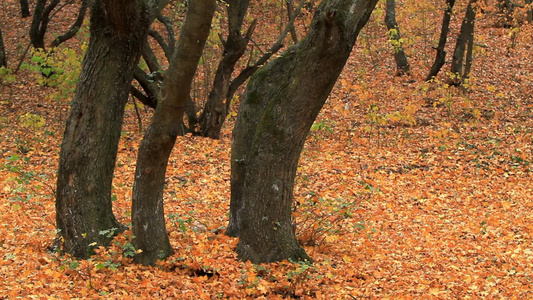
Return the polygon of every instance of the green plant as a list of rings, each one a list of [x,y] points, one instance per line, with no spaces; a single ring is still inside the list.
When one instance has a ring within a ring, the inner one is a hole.
[[[12,83],[16,81],[16,77],[13,73],[11,69],[4,67],[0,67],[0,82],[5,85]]]
[[[71,97],[74,93],[81,69],[82,55],[73,49],[67,48],[63,49],[59,48],[55,48],[48,52],[41,49],[34,50],[32,53],[31,64],[23,64],[24,68],[34,72],[37,83],[44,86],[57,87],[56,91],[50,94],[50,98],[58,100],[67,99]]]
[[[346,201],[342,199],[325,199],[317,195],[313,192],[308,192],[308,197],[302,201],[296,201],[293,210],[293,225],[296,229],[296,234],[301,244],[310,246],[314,245],[319,246],[325,242],[328,236],[334,235],[338,233],[342,230],[342,220],[352,217],[351,209],[355,206],[356,201]]]

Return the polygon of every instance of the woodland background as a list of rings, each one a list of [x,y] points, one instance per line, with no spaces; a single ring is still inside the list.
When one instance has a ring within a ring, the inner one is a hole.
[[[118,236],[110,249],[101,249],[90,260],[78,261],[54,250],[55,226],[54,194],[59,147],[88,32],[86,23],[76,36],[60,47],[52,64],[62,76],[53,81],[43,79],[35,63],[40,59],[39,53],[29,53],[17,74],[2,68],[0,91],[0,298],[178,298],[327,298],[331,299],[394,298],[454,299],[459,298],[533,298],[533,95],[533,25],[523,21],[527,8],[517,8],[511,26],[502,26],[501,16],[490,5],[477,16],[473,70],[467,87],[449,87],[445,82],[448,63],[434,82],[424,82],[435,55],[444,1],[397,1],[397,18],[411,67],[410,75],[397,76],[384,18],[384,3],[380,3],[360,36],[351,57],[312,130],[303,153],[297,178],[294,215],[298,237],[315,264],[285,262],[255,265],[237,260],[234,251],[237,240],[222,234],[228,218],[231,132],[239,100],[237,95],[219,141],[190,135],[178,138],[167,173],[165,204],[167,223],[175,255],[153,267],[135,265],[121,254],[131,250],[131,232]],[[153,110],[128,102],[115,175],[113,195],[115,213],[122,223],[128,224],[136,151]],[[21,18],[18,0],[0,3],[0,22],[10,70],[14,70],[27,45],[30,20]],[[248,55],[258,55],[257,47],[265,48],[274,41],[287,20],[282,1],[253,1],[250,8],[251,17],[259,20],[254,38],[255,48]],[[217,34],[224,31],[224,12],[220,7],[194,86],[194,99],[204,100],[221,50]],[[68,28],[75,17],[76,6],[67,6],[53,18],[48,31],[51,36]],[[459,0],[454,10],[447,48],[450,57],[467,2]],[[178,0],[165,12],[177,21],[182,17],[185,8]],[[306,10],[295,24],[302,34],[312,14]]]

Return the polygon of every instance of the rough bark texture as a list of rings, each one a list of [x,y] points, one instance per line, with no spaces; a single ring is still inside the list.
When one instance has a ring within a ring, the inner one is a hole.
[[[450,73],[451,71],[452,77],[449,84],[455,85],[459,85],[468,77],[471,65],[472,59],[473,41],[474,37],[475,17],[476,12],[474,5],[477,0],[470,0],[466,12],[457,41],[454,53]],[[465,52],[467,53],[466,61],[464,64]]]
[[[143,250],[134,257],[136,262],[147,265],[154,264],[157,260],[169,256],[172,252],[167,233],[165,223],[163,204],[163,194],[166,169],[169,157],[180,129],[181,124],[192,82],[206,40],[209,34],[212,18],[216,5],[215,0],[191,0],[188,5],[186,17],[182,27],[177,49],[164,78],[159,101],[154,115],[141,144],[139,150],[133,192],[132,221],[134,238],[133,243],[136,249]]]
[[[20,0],[21,12],[22,19],[30,16],[30,13],[28,0]]]
[[[447,37],[449,30],[449,26],[453,9],[454,3],[455,5],[455,0],[446,0],[446,7],[444,13],[439,41],[436,51],[437,51],[435,60],[431,68],[429,73],[426,78],[426,82],[430,80],[437,76],[445,62],[446,54],[445,48]]]
[[[328,96],[350,53],[361,28],[365,25],[378,0],[335,0],[322,2],[313,19],[309,33],[296,45],[290,48],[280,57],[272,61],[252,76],[241,105],[235,127],[231,158],[232,162],[232,191],[230,221],[227,234],[240,236],[237,251],[240,258],[255,263],[278,261],[285,259],[304,260],[310,258],[297,242],[291,220],[291,207],[293,199],[293,186],[300,154],[306,137],[313,122]]]
[[[0,67],[7,67],[7,60],[5,52],[5,49],[3,41],[2,32],[0,27]]]
[[[222,59],[219,64],[216,72],[212,90],[209,95],[202,113],[200,117],[200,135],[215,139],[219,139],[221,129],[227,115],[225,102],[228,91],[232,73],[238,60],[242,57],[247,47],[253,28],[244,36],[241,33],[242,24],[247,11],[249,0],[227,0],[229,32],[228,37],[224,44],[224,50]],[[251,26],[255,27],[255,23]]]
[[[134,67],[139,59],[142,43],[146,37],[148,26],[148,10],[142,1],[116,0],[96,0],[92,2],[91,14],[90,40],[67,123],[60,154],[56,200],[57,226],[63,239],[64,250],[78,258],[86,258],[92,253],[92,244],[105,245],[110,241],[112,235],[123,228],[117,221],[112,211],[111,196],[112,181],[125,104],[127,100]]]
[[[397,23],[396,18],[395,5],[395,0],[387,0],[386,9],[385,22],[390,35],[390,39],[392,40],[394,55],[395,60],[397,68],[396,74],[400,76],[408,73],[410,69],[409,63],[401,42],[401,38],[400,29]]]

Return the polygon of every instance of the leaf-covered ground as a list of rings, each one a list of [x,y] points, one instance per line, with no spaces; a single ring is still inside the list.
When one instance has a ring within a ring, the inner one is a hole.
[[[466,298],[533,299],[533,57],[533,26],[524,24],[519,30],[493,27],[494,19],[480,14],[472,78],[467,90],[447,87],[442,81],[423,83],[434,54],[430,47],[437,38],[440,27],[440,9],[418,4],[403,5],[398,17],[405,37],[412,70],[410,76],[396,77],[380,9],[359,38],[358,46],[312,130],[302,156],[297,179],[294,214],[298,238],[315,261],[312,265],[287,262],[255,265],[237,260],[234,249],[238,240],[222,234],[228,218],[231,130],[235,117],[233,113],[219,141],[190,136],[179,138],[169,164],[165,196],[167,225],[175,255],[154,267],[135,266],[121,253],[130,254],[130,232],[120,235],[109,249],[102,249],[89,261],[77,261],[54,249],[55,227],[54,192],[61,137],[68,112],[68,101],[57,96],[58,87],[45,87],[37,83],[33,71],[25,69],[13,78],[2,77],[0,95],[0,299],[55,298],[170,298],[179,299],[256,298],[357,299],[364,298],[449,299]],[[137,147],[142,137],[134,105],[129,103],[127,109],[115,175],[113,195],[115,213],[122,223],[129,224],[131,192]],[[11,17],[2,19],[2,28],[12,67],[22,53],[27,39],[28,20],[18,19],[16,2],[4,4]],[[143,130],[147,126],[151,112],[140,107]],[[450,34],[456,36],[463,12],[459,11]],[[455,39],[450,38],[450,54]],[[418,18],[408,18],[418,12]]]

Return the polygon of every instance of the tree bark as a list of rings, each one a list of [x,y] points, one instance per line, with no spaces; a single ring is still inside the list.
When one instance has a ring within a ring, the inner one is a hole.
[[[161,90],[160,97],[155,113],[139,148],[133,193],[132,216],[133,233],[134,237],[133,242],[136,249],[143,250],[134,257],[135,262],[147,265],[152,265],[158,260],[171,255],[172,251],[166,231],[163,204],[163,194],[166,168],[170,154],[180,129],[187,100],[194,75],[206,41],[209,34],[212,19],[216,5],[216,0],[189,0],[186,17],[182,27],[176,51],[164,78]]]
[[[361,28],[366,24],[378,0],[326,0],[321,3],[313,19],[310,31],[297,45],[291,47],[280,57],[270,62],[251,78],[242,101],[235,127],[231,158],[232,165],[230,219],[227,234],[240,236],[237,251],[240,259],[257,263],[279,261],[284,259],[305,260],[310,258],[297,242],[291,220],[291,207],[293,199],[293,188],[299,157],[309,130],[317,115],[323,105],[348,58]]]
[[[450,72],[452,73],[449,84],[457,86],[464,82],[464,79],[468,78],[472,60],[472,56],[474,33],[476,8],[474,6],[476,0],[470,0],[466,12],[457,41],[454,53]],[[465,55],[467,51],[467,60],[465,64],[463,63]],[[465,66],[464,73],[463,70],[464,65]]]
[[[446,0],[446,7],[444,13],[439,41],[436,51],[437,51],[435,60],[426,78],[426,82],[430,80],[437,76],[445,62],[446,54],[445,47],[449,30],[449,26],[453,9],[454,3],[455,5],[455,0]]]
[[[30,16],[30,13],[28,0],[20,0],[21,12],[22,19]]]
[[[393,53],[395,60],[397,68],[396,75],[400,76],[408,73],[410,69],[409,63],[401,42],[401,38],[400,29],[397,23],[396,18],[395,7],[396,5],[395,0],[387,0],[386,9],[385,21],[392,43],[394,53]]]
[[[5,52],[5,49],[3,41],[2,32],[0,27],[0,67],[7,67],[7,60]]]
[[[125,105],[127,101],[133,70],[139,59],[142,43],[146,37],[149,24],[148,6],[143,1],[115,0],[93,0],[91,8],[90,40],[66,127],[60,153],[56,200],[57,226],[63,239],[63,247],[66,252],[82,259],[90,256],[94,247],[108,244],[113,235],[124,228],[113,216],[111,198],[112,180]]]
[[[205,137],[209,137],[215,139],[219,139],[221,129],[226,117],[226,105],[225,101],[231,101],[231,99],[226,100],[230,82],[235,66],[244,53],[255,26],[255,22],[253,23],[245,36],[241,34],[242,25],[246,14],[249,2],[248,0],[228,0],[227,3],[229,31],[227,40],[224,43],[224,50],[223,55],[216,72],[212,90],[209,95],[202,113],[200,117],[200,134]]]

